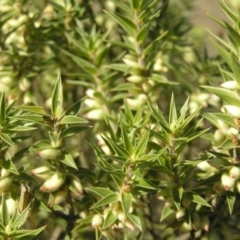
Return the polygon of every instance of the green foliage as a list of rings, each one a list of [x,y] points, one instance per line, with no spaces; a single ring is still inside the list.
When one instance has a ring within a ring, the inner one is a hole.
[[[190,1],[177,2],[164,0],[83,1],[79,0],[19,1],[3,0],[0,7],[0,54],[0,190],[1,196],[0,239],[112,239],[147,239],[176,239],[183,234],[185,239],[226,239],[234,234],[234,239],[239,239],[240,233],[238,221],[240,216],[238,212],[240,187],[240,154],[239,145],[240,118],[239,91],[240,87],[239,56],[240,39],[239,14],[233,10],[223,1],[219,3],[230,22],[225,22],[209,16],[225,28],[228,35],[226,40],[212,34],[214,44],[220,55],[215,58],[209,57],[205,47],[199,48],[184,12],[191,9]]]

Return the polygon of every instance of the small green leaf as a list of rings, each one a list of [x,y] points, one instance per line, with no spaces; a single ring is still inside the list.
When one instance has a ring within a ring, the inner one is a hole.
[[[37,235],[41,233],[45,228],[47,226],[43,226],[43,227],[37,229],[31,230],[19,230],[12,234],[11,236],[15,239],[27,240],[36,239]]]
[[[62,114],[63,108],[63,91],[62,87],[61,74],[59,73],[58,77],[53,90],[52,97],[52,115],[57,118],[60,118]]]
[[[88,225],[91,224],[93,216],[88,216],[85,218],[77,220],[77,224],[76,226],[73,230],[73,232],[79,231],[83,226],[84,228],[84,225]]]
[[[162,211],[160,221],[161,222],[174,212],[170,207],[165,205]]]
[[[184,194],[184,197],[196,203],[200,204],[204,206],[210,207],[212,206],[205,201],[207,200],[204,200],[201,196],[196,193],[192,192],[188,192]]]
[[[0,138],[6,143],[11,146],[15,145],[14,144],[9,136],[10,135],[8,135],[4,133],[0,133]]]
[[[231,66],[230,66],[234,74],[234,78],[240,87],[240,63],[238,62],[233,54],[231,54]]]
[[[113,214],[112,210],[111,212],[110,210],[107,214],[107,216],[105,218],[104,223],[102,228],[105,229],[106,229],[112,225],[117,219],[117,215]]]
[[[229,213],[232,214],[233,212],[233,210],[236,198],[235,193],[234,193],[230,191],[226,192],[228,206],[229,210]]]
[[[160,125],[166,132],[171,133],[171,131],[169,127],[169,125],[165,119],[162,113],[158,107],[153,107],[152,104],[149,104],[150,107],[152,111],[153,115],[153,116]]]
[[[142,178],[136,178],[134,183],[138,186],[144,188],[152,190],[156,190],[157,188],[157,186],[156,186],[152,183],[149,181]]]
[[[29,149],[30,152],[34,151],[38,151],[46,149],[52,148],[52,146],[49,140],[41,140],[39,141],[38,141],[32,145]]]
[[[12,162],[13,161],[9,160],[7,161],[3,161],[1,165],[1,167],[5,169],[14,174],[19,175],[19,174],[15,166]]]
[[[16,219],[12,222],[11,227],[14,229],[20,229],[22,225],[26,222],[27,218],[28,218],[30,205],[27,205],[29,206],[25,208]]]
[[[5,122],[6,114],[5,99],[5,92],[3,92],[1,93],[0,102],[0,124],[3,124]]]
[[[25,115],[17,116],[13,116],[9,117],[10,119],[17,120],[27,121],[30,122],[37,123],[47,126],[44,122],[43,119],[43,117],[38,115],[34,115],[26,114]]]
[[[174,97],[174,95],[172,94],[170,106],[169,117],[169,125],[174,124],[176,123],[177,119],[177,113]]]
[[[64,152],[63,150],[60,156],[59,155],[59,160],[66,165],[71,167],[77,170],[78,169],[76,165],[72,156],[68,151],[64,150]]]
[[[238,15],[231,10],[227,4],[223,1],[218,3],[220,4],[220,5],[222,9],[229,18],[230,20],[234,22],[238,22],[239,18],[238,20]]]
[[[5,196],[6,195],[2,194],[2,198],[1,211],[1,219],[4,226],[7,226],[9,223],[10,217],[9,215],[7,206]]]
[[[225,23],[225,24],[230,34],[230,36],[238,48],[240,47],[240,37],[239,33],[226,22]]]
[[[85,99],[80,99],[76,102],[65,111],[64,115],[74,115],[76,116],[80,111],[81,110],[82,104],[84,100]]]
[[[91,188],[86,188],[86,190],[90,191],[96,194],[102,196],[100,197],[104,197],[111,194],[114,194],[114,192],[106,188],[100,187],[89,187]]]
[[[29,112],[37,114],[44,116],[49,116],[49,117],[52,115],[47,114],[45,109],[43,107],[35,106],[19,106],[14,108]]]
[[[135,226],[139,228],[140,231],[142,231],[142,226],[141,221],[139,217],[132,214],[129,214],[128,217],[135,225]]]
[[[103,11],[112,18],[120,25],[121,25],[130,36],[134,36],[137,28],[136,29],[136,25],[128,18],[115,12]]]
[[[62,125],[67,124],[65,125],[69,124],[84,124],[88,123],[88,121],[79,117],[71,115],[69,115],[64,117],[57,123]]]
[[[233,120],[234,119],[227,114],[225,113],[203,113],[203,116],[209,121],[215,125],[216,127],[221,128],[219,124],[219,121],[217,120],[220,120],[224,122],[230,126],[234,128],[236,128],[236,126]]]
[[[240,98],[237,93],[233,92],[233,91],[217,87],[204,86],[200,86],[205,89],[206,89],[210,92],[211,92],[219,97],[224,101],[234,106],[240,107]]]
[[[127,217],[129,213],[130,208],[132,203],[132,194],[130,193],[122,192],[121,196],[121,200],[122,208],[124,212],[125,217]]]
[[[131,154],[133,152],[133,148],[132,143],[129,136],[128,135],[124,127],[121,125],[121,131],[123,139],[124,146],[127,151]]]
[[[145,153],[146,148],[148,143],[149,137],[150,136],[149,132],[145,132],[145,133],[140,140],[134,150],[134,154],[136,157],[140,156]]]
[[[146,24],[143,26],[142,27],[138,33],[136,38],[139,43],[143,42],[146,38],[148,33],[148,30],[149,28],[147,24]]]
[[[131,0],[133,8],[135,9],[133,10],[139,10],[141,6],[141,1],[137,0]]]
[[[25,126],[17,126],[13,127],[15,126],[12,127],[7,129],[8,131],[21,132],[27,131],[31,131],[37,129],[35,127]]]
[[[114,193],[112,194],[110,194],[104,197],[90,208],[93,208],[91,209],[96,208],[109,204],[119,201],[119,195]]]
[[[218,52],[219,52],[222,57],[231,68],[231,57],[230,52],[226,50],[226,49],[222,47],[218,44],[213,41],[212,41],[215,46],[216,47]]]
[[[66,138],[73,136],[89,128],[88,126],[78,126],[74,125],[76,126],[71,126],[67,128],[66,128],[62,131],[61,136],[63,139]]]
[[[174,187],[172,190],[172,195],[174,202],[175,205],[178,211],[180,209],[181,203],[183,192],[183,188],[181,187]]]

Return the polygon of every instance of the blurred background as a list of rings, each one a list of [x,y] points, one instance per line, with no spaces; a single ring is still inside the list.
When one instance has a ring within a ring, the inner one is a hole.
[[[217,53],[215,48],[211,42],[211,35],[207,32],[209,31],[221,37],[225,36],[224,35],[224,28],[221,26],[208,16],[208,14],[210,14],[216,18],[220,20],[224,20],[226,21],[228,20],[221,9],[220,5],[218,0],[196,0],[192,1],[192,11],[189,12],[191,21],[194,26],[194,31],[196,31],[198,35],[202,35],[205,44],[206,42],[209,55],[213,57]],[[235,9],[240,3],[240,0],[225,0],[226,3],[230,3]]]

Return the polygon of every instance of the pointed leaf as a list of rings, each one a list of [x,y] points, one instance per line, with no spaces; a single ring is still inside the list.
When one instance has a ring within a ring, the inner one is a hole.
[[[5,196],[6,195],[2,194],[2,198],[1,211],[1,219],[4,226],[7,226],[9,223],[10,217],[9,215],[7,206]]]
[[[3,92],[1,93],[0,102],[0,124],[3,124],[5,122],[6,114],[5,99],[5,92]]]
[[[110,210],[105,218],[104,223],[102,227],[104,229],[106,229],[112,225],[117,219],[117,215],[113,214],[112,210],[111,212]]]
[[[62,87],[61,74],[59,73],[58,77],[53,90],[52,97],[52,115],[57,118],[60,118],[62,114],[63,108],[63,91]]]
[[[115,20],[119,25],[121,25],[122,28],[126,30],[125,31],[131,36],[134,36],[137,28],[136,29],[136,25],[128,18],[115,12],[113,12],[105,11],[105,13]]]
[[[37,235],[41,233],[44,229],[47,226],[43,226],[43,227],[37,229],[31,230],[20,230],[16,231],[14,234],[10,235],[15,238],[13,239],[20,239],[25,240],[36,239]]]
[[[227,201],[230,215],[231,213],[232,215],[234,206],[236,198],[236,197],[234,193],[230,191],[229,191],[226,193],[227,197]]]
[[[46,149],[52,148],[52,146],[49,140],[41,140],[39,141],[38,141],[32,145],[29,149],[30,152],[34,151],[38,151]]]
[[[229,18],[230,20],[234,22],[238,22],[239,19],[237,14],[232,11],[224,1],[220,2],[219,3],[222,9]]]
[[[172,94],[170,106],[169,117],[169,125],[174,124],[176,123],[177,119],[177,115],[176,106],[175,104],[174,95]]]
[[[153,107],[149,102],[149,105],[152,111],[153,115],[153,116],[156,120],[166,132],[171,133],[171,131],[169,127],[169,125],[165,119],[161,111],[156,107],[157,108]]]
[[[205,201],[207,200],[204,200],[201,196],[196,193],[192,192],[186,192],[188,193],[184,194],[184,197],[196,203],[200,204],[204,206],[211,207],[211,205],[210,205]]]
[[[66,165],[71,167],[77,170],[78,169],[71,154],[67,151],[65,150],[66,151],[62,151],[61,155],[59,156],[59,160]]]
[[[0,138],[6,143],[11,146],[15,145],[14,144],[9,136],[10,135],[8,135],[4,133],[0,133]]]
[[[87,188],[85,189],[94,193],[103,197],[108,196],[106,195],[114,194],[114,192],[109,189],[101,187],[89,187],[91,188]]]
[[[141,221],[139,217],[132,214],[129,214],[128,217],[135,225],[135,226],[139,228],[140,231],[142,231],[142,226]]]
[[[213,41],[212,41],[215,46],[222,57],[231,68],[231,56],[229,51],[228,51],[224,48],[219,45]]]
[[[230,37],[231,37],[238,48],[240,47],[240,37],[239,33],[226,22],[225,24],[230,34],[229,33]]]
[[[160,222],[161,222],[174,212],[169,206],[166,206],[166,203],[161,214]]]
[[[76,126],[71,126],[67,128],[66,128],[62,131],[61,136],[63,139],[66,138],[73,136],[89,128],[89,126],[78,126],[74,125]]]
[[[158,189],[157,186],[156,186],[152,183],[149,181],[142,178],[136,178],[135,180],[135,184],[140,187],[152,190],[154,190]]]
[[[20,229],[22,225],[26,222],[27,218],[28,218],[30,205],[29,206],[25,208],[17,218],[17,219],[14,220],[11,225],[12,228]]]
[[[121,125],[121,131],[124,145],[125,149],[131,154],[133,152],[133,148],[132,143],[129,136],[128,135],[124,127]]]
[[[179,187],[174,187],[172,190],[172,195],[174,202],[175,205],[178,211],[180,209],[181,203],[183,192],[183,188]]]
[[[79,99],[78,101],[73,104],[73,105],[68,108],[64,114],[65,115],[75,115],[75,116],[80,112],[82,105],[82,104],[84,100],[85,99]]]
[[[14,107],[21,110],[26,111],[37,114],[44,116],[49,116],[49,117],[52,115],[47,114],[45,109],[43,107],[35,106],[17,106],[19,107]]]
[[[240,107],[240,98],[237,93],[233,92],[233,91],[217,87],[204,86],[200,86],[205,89],[206,89],[219,97],[224,101],[234,106]]]
[[[132,194],[130,193],[122,192],[121,197],[121,201],[122,207],[125,217],[129,214],[129,212],[132,202]]]
[[[234,78],[240,87],[240,63],[238,62],[233,54],[231,54],[231,64],[232,62],[231,66],[230,66],[234,74]]]
[[[114,194],[110,194],[104,197],[90,208],[93,208],[91,209],[96,208],[109,204],[119,201],[119,197],[118,194],[112,193]]]
[[[145,153],[146,148],[148,143],[149,137],[149,132],[145,132],[145,133],[142,137],[138,143],[137,147],[134,150],[134,154],[136,157],[140,156]]]
[[[71,115],[70,115],[63,117],[60,122],[57,123],[62,125],[65,124],[67,125],[68,124],[84,124],[88,123],[88,121],[79,117]]]

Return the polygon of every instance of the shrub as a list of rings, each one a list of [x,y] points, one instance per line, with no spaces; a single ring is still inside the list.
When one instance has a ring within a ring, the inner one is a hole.
[[[0,158],[1,174],[0,178],[1,202],[0,239],[147,239],[176,239],[183,234],[186,239],[224,239],[231,235],[237,240],[240,235],[238,220],[240,216],[236,210],[239,204],[240,182],[239,148],[240,110],[239,88],[240,84],[239,57],[240,40],[238,19],[240,15],[235,12],[223,1],[219,4],[231,22],[223,22],[211,17],[226,29],[229,37],[224,40],[213,34],[213,42],[220,55],[215,58],[209,57],[205,47],[199,48],[199,42],[191,31],[191,26],[184,13],[192,8],[189,0],[179,4],[164,0],[85,1],[77,0],[19,1],[3,0],[0,7],[0,45],[1,51],[0,70]]]

